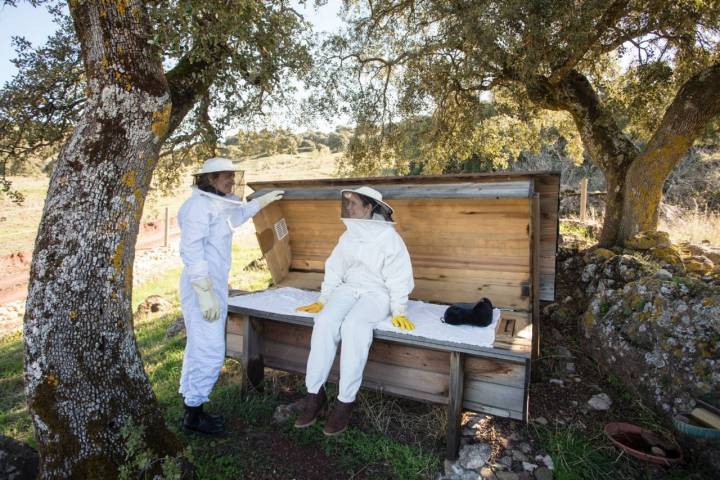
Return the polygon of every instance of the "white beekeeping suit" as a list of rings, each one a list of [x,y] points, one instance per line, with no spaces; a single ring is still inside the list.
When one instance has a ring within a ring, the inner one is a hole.
[[[197,175],[211,175],[206,182],[199,182],[193,187],[191,196],[182,205],[178,214],[178,222],[181,232],[180,253],[184,266],[180,280],[180,297],[187,335],[187,341],[182,368],[179,391],[183,397],[186,413],[183,426],[187,430],[208,434],[222,433],[221,417],[204,414],[201,407],[206,402],[223,365],[225,353],[225,330],[228,296],[228,277],[231,263],[232,236],[234,231],[270,202],[280,198],[282,192],[272,192],[247,203],[231,193],[233,189],[233,165],[229,159],[213,158],[206,161],[201,171]],[[227,183],[221,183],[226,176]]]
[[[307,367],[306,384],[311,405],[315,400],[315,408],[324,401],[324,385],[331,369],[338,345],[341,340],[339,392],[337,406],[327,423],[324,433],[331,435],[342,432],[347,425],[347,418],[360,386],[373,336],[373,328],[391,315],[395,324],[410,329],[412,325],[405,316],[408,297],[414,287],[412,268],[408,250],[391,220],[392,209],[383,202],[380,193],[368,187],[362,187],[356,190],[343,190],[343,223],[347,227],[325,264],[325,274],[318,303],[300,308],[304,311],[319,312],[315,318]],[[346,202],[354,197],[348,194],[356,194],[361,201],[371,200],[368,218],[357,218]],[[303,412],[296,423],[299,428],[313,423],[318,412],[312,411]],[[397,319],[403,320],[399,325]]]

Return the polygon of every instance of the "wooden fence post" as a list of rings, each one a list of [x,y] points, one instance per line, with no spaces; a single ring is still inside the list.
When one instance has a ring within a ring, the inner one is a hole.
[[[169,241],[168,242],[169,236],[169,208],[165,206],[164,215],[164,241],[163,245],[164,247],[168,247]]]
[[[580,221],[584,223],[587,219],[587,197],[588,179],[584,177],[580,182]]]

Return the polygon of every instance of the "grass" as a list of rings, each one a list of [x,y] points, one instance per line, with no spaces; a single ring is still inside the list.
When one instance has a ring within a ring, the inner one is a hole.
[[[556,480],[573,480],[577,479],[600,480],[622,478],[617,475],[617,469],[615,463],[617,452],[598,435],[594,437],[578,430],[568,429],[550,430],[545,428],[538,430],[538,435],[548,453],[552,458],[554,463]]]
[[[698,244],[707,241],[714,245],[720,245],[720,213],[704,212],[697,209],[692,210],[680,211],[667,217],[669,218],[660,220],[658,227],[659,230],[667,231],[674,243],[687,242]]]
[[[168,424],[189,448],[200,479],[249,478],[303,478],[296,469],[306,468],[304,459],[313,457],[317,468],[332,472],[329,478],[360,476],[364,478],[433,478],[440,467],[440,455],[415,443],[399,442],[371,427],[362,430],[352,426],[341,438],[328,438],[323,435],[319,426],[303,430],[296,430],[288,424],[276,425],[270,421],[277,405],[288,402],[288,391],[297,397],[302,390],[301,378],[279,372],[267,376],[264,391],[243,392],[239,386],[243,373],[239,362],[228,358],[211,398],[212,409],[226,416],[229,436],[213,440],[184,435],[178,428],[182,414],[181,400],[177,391],[186,339],[181,335],[166,339],[165,331],[180,315],[177,292],[180,268],[171,270],[135,288],[132,305],[134,310],[148,295],[161,295],[174,305],[173,309],[161,316],[136,317],[135,334],[147,373]],[[0,339],[0,434],[35,445],[23,391],[22,335],[18,332]],[[258,248],[235,245],[231,286],[249,290],[267,287],[270,277],[265,269],[244,267],[261,256]],[[372,406],[364,406],[358,410],[362,413]],[[289,451],[292,459],[289,463],[285,458]],[[372,403],[365,394],[365,403]],[[280,451],[271,447],[280,444]]]

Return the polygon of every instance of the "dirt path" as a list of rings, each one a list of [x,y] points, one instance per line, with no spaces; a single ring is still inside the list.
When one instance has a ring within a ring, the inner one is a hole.
[[[0,306],[13,302],[25,300],[27,291],[32,252],[17,252],[0,258],[0,271],[5,272],[0,281]],[[164,221],[154,221],[143,224],[136,243],[136,255],[141,253],[164,245]],[[168,244],[179,238],[180,233],[174,218],[170,221],[168,233]]]

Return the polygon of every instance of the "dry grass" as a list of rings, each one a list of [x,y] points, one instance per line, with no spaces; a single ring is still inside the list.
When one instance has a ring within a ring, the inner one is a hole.
[[[704,242],[708,242],[713,245],[720,245],[720,214],[711,212],[703,212],[698,209],[688,210],[665,207],[666,213],[665,218],[661,219],[657,229],[669,232],[671,238],[674,243],[685,242],[689,242],[693,244],[699,244]]]

